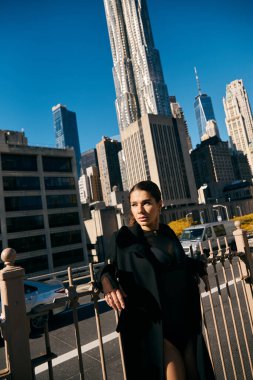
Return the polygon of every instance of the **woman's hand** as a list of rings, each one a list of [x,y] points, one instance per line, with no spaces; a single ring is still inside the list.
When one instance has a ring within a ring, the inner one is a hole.
[[[121,310],[125,308],[124,296],[125,298],[126,296],[125,292],[121,289],[113,290],[108,293],[105,295],[105,299],[108,305],[115,310],[121,311]]]

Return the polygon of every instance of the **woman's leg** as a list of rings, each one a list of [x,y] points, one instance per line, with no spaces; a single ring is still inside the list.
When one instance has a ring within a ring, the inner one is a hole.
[[[171,343],[168,340],[164,339],[164,361],[166,380],[186,380],[185,373],[184,364],[180,353],[178,349]]]
[[[196,338],[192,337],[193,338],[190,338],[184,350],[183,356],[187,378],[187,380],[197,380],[200,378],[198,373],[197,364],[197,359],[196,348],[197,350],[196,343]]]

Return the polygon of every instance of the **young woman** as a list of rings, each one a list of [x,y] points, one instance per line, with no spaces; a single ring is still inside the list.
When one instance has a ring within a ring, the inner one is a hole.
[[[201,318],[198,285],[198,277],[201,276],[208,288],[208,281],[204,263],[187,257],[179,241],[174,233],[167,225],[159,224],[159,217],[162,205],[161,194],[156,184],[150,181],[142,181],[134,186],[130,192],[130,201],[132,218],[130,227],[123,226],[112,238],[109,257],[100,274],[101,281],[107,304],[116,310],[121,311],[117,331],[121,333],[127,376],[128,380],[186,380],[215,379],[204,343],[201,332]]]

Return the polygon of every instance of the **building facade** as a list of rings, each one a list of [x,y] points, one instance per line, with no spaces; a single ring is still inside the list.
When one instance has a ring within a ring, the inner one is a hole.
[[[225,185],[235,180],[235,176],[230,151],[228,146],[228,142],[223,142],[216,136],[201,142],[191,153],[191,157],[194,174],[197,188],[200,189],[202,185],[207,185],[209,190],[210,198],[216,199],[222,192]]]
[[[77,122],[76,117],[76,113],[68,110],[66,106],[59,104],[53,107],[52,107],[54,126],[55,132],[56,144],[57,148],[68,148],[72,147],[74,149],[76,161],[77,171],[78,176],[80,176],[81,170],[81,166],[80,162],[81,158],[80,147],[78,132]]]
[[[97,166],[91,166],[87,168],[86,169],[86,174],[82,174],[79,179],[79,187],[80,197],[81,203],[89,203],[94,202],[101,201],[104,199],[103,198],[100,179],[99,170]]]
[[[100,142],[96,145],[98,160],[100,177],[101,185],[102,189],[103,199],[106,205],[109,206],[111,202],[110,196],[113,186],[117,186],[120,191],[122,190],[122,182],[119,162],[118,153],[122,148],[121,143],[117,141],[104,136]]]
[[[127,129],[122,132],[122,145],[126,158],[126,162],[133,163],[126,166],[127,171],[128,185],[130,189],[136,183],[143,180],[151,180],[158,184],[162,192],[164,205],[168,205],[191,204],[197,202],[197,195],[195,182],[189,155],[184,123],[183,119],[177,119],[154,115],[144,115],[140,120],[130,125]]]
[[[53,272],[59,269],[65,268],[69,265],[83,265],[87,263],[86,239],[82,219],[82,212],[79,197],[74,153],[73,149],[54,149],[28,146],[24,134],[19,132],[0,131],[0,217],[1,221],[0,242],[0,250],[9,247],[14,248],[17,253],[16,264],[24,267],[26,274],[43,273]],[[15,142],[10,138],[10,134],[16,134]]]
[[[151,27],[146,0],[104,0],[105,9],[113,60],[113,71],[116,94],[116,110],[125,160],[126,178],[128,190],[138,181],[149,179],[160,185],[164,203],[169,204],[193,203],[197,200],[197,196],[188,148],[186,143],[187,137],[184,123],[182,117],[172,118],[169,95],[164,79],[159,53],[155,47]]]
[[[226,96],[227,97],[223,98],[223,103],[226,117],[225,120],[230,141],[233,149],[235,149],[246,154],[251,168],[252,174],[253,176],[253,121],[251,109],[246,90],[243,84],[243,80],[235,80],[226,86]]]
[[[98,167],[98,162],[96,149],[94,148],[93,148],[81,153],[81,167],[84,174],[86,173],[86,169],[89,167],[94,166]]]
[[[174,118],[183,119],[183,120],[185,131],[186,139],[189,153],[192,149],[192,146],[191,137],[190,137],[187,123],[185,119],[183,110],[179,103],[177,101],[175,96],[170,96],[170,103],[172,115]]]

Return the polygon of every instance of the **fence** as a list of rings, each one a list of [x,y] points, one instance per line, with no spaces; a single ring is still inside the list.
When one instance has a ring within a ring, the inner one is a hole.
[[[210,290],[205,293],[200,283],[202,313],[203,317],[203,332],[217,379],[221,380],[226,379],[253,379],[252,357],[253,347],[253,296],[252,286],[253,260],[245,234],[237,223],[237,229],[234,233],[237,247],[236,252],[232,252],[225,237],[223,241],[217,239],[218,251],[214,252],[210,243],[210,255],[208,259],[208,270],[210,282]],[[6,360],[6,367],[0,371],[0,378],[19,380],[25,380],[35,379],[36,366],[46,362],[48,366],[48,376],[50,380],[54,378],[54,369],[53,364],[57,355],[53,353],[51,349],[47,315],[54,308],[58,307],[63,302],[67,301],[73,314],[73,322],[74,326],[80,379],[85,379],[85,365],[82,352],[77,309],[79,298],[89,295],[93,303],[98,337],[101,368],[101,376],[103,380],[109,379],[107,375],[107,364],[105,359],[98,303],[99,299],[99,293],[94,280],[94,268],[91,264],[81,276],[82,280],[87,279],[87,270],[89,269],[90,282],[80,287],[75,285],[80,279],[69,267],[68,274],[67,298],[59,300],[54,304],[41,307],[36,314],[31,313],[27,316],[25,310],[25,301],[23,292],[23,283],[24,273],[23,269],[14,266],[15,256],[15,251],[8,249],[2,253],[2,259],[5,263],[5,268],[0,274],[2,306],[2,313],[1,326],[5,344]],[[30,318],[35,318],[39,315],[44,317],[44,324],[45,354],[31,360],[29,342],[29,328],[28,323]],[[119,335],[119,348],[121,355],[122,379],[126,379],[121,343]],[[116,324],[118,316],[115,312]],[[66,276],[61,271],[60,276]],[[226,246],[222,250],[221,246]]]

